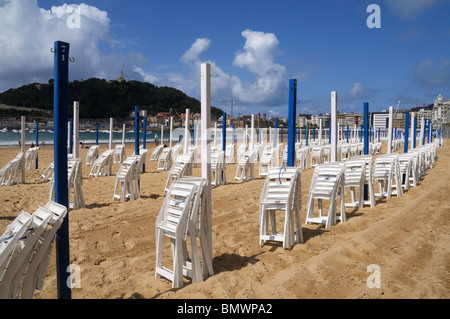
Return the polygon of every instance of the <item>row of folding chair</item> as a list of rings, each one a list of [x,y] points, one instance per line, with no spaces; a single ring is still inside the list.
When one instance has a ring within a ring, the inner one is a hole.
[[[52,251],[57,232],[61,225],[67,213],[67,208],[50,200],[44,207],[40,207],[32,214],[24,212],[20,213],[8,227],[1,237],[0,248],[0,299],[31,299],[35,290],[41,290],[43,286],[47,268]]]
[[[21,183],[23,170],[25,169],[25,157],[24,153],[19,153],[17,156],[0,169],[0,186],[10,186],[14,184],[18,184]]]
[[[155,224],[156,242],[156,261],[155,278],[163,277],[171,281],[173,288],[178,288],[183,286],[183,276],[191,278],[193,283],[200,282],[208,275],[213,275],[212,260],[210,243],[207,237],[206,226],[206,220],[204,188],[207,182],[206,179],[194,177],[184,177],[172,183],[161,208]],[[163,254],[164,240],[166,238],[170,239],[172,258],[172,269],[170,269]],[[188,249],[188,238],[190,242],[190,257]],[[199,239],[200,248],[197,239]]]

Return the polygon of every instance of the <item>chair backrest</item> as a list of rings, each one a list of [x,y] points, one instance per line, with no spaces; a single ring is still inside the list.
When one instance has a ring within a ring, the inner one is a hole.
[[[191,183],[183,183],[178,181],[172,183],[169,189],[156,221],[156,227],[162,227],[179,235],[185,233],[188,222],[189,213],[192,207],[192,200],[196,190],[197,186]]]
[[[0,265],[3,265],[15,248],[16,244],[25,232],[30,225],[32,221],[32,215],[25,212],[21,212],[10,225],[8,225],[6,230],[3,234],[0,239]]]
[[[310,193],[313,193],[315,197],[327,198],[328,199],[333,197],[337,195],[337,188],[344,177],[345,172],[344,163],[329,163],[318,165],[315,168],[312,179],[310,187]]]
[[[301,177],[301,169],[294,167],[286,167],[275,167],[270,169],[266,177],[265,184],[264,184],[260,199],[260,203],[268,203],[278,205],[293,205],[297,197],[295,192],[298,190]]]

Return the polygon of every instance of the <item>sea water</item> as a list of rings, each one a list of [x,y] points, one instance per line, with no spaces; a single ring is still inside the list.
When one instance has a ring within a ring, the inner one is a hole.
[[[1,128],[0,131],[0,147],[10,147],[19,146],[19,141],[21,141],[21,130]],[[42,141],[47,145],[54,145],[54,134],[53,130],[43,129],[39,129],[38,134],[38,138],[39,146],[42,146]],[[96,130],[85,130],[79,129],[79,141],[85,144],[96,144]],[[31,143],[36,143],[36,134],[35,130],[27,128],[25,131],[25,145],[31,145]],[[98,140],[99,144],[109,144],[109,130],[99,130],[98,135]],[[154,143],[155,134],[160,141],[161,137],[161,132],[149,131],[146,134],[146,143]],[[113,130],[113,144],[122,143],[122,130]],[[125,143],[133,143],[135,140],[135,136],[134,131],[127,131],[125,134]],[[163,134],[164,140],[162,141],[169,141],[170,132],[164,132]],[[143,133],[141,131],[139,138],[141,144],[143,141]],[[173,136],[173,140],[178,140],[179,136]]]

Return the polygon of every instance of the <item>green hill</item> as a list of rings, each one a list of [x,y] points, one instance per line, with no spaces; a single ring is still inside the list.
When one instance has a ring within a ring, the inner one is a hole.
[[[105,118],[126,119],[137,104],[141,110],[147,110],[148,115],[154,116],[160,112],[168,112],[172,109],[172,115],[179,115],[189,108],[192,113],[200,113],[200,101],[190,97],[179,90],[169,87],[158,87],[150,83],[135,81],[107,81],[103,79],[93,78],[86,80],[69,82],[68,93],[68,113],[71,118],[73,110],[73,101],[80,101],[80,118]],[[33,83],[14,89],[10,89],[0,94],[0,103],[21,107],[53,111],[53,78],[46,84]],[[211,118],[217,118],[222,115],[222,111],[212,106],[211,113]],[[12,110],[0,110],[0,116],[10,116],[19,111]]]

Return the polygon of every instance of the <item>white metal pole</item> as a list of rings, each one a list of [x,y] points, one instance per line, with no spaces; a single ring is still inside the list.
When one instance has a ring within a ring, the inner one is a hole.
[[[251,117],[251,148],[253,151],[254,147],[254,114],[252,114]]]
[[[388,129],[388,139],[387,154],[391,154],[392,144],[392,135],[393,117],[393,106],[390,106],[389,108],[389,112]]]
[[[74,126],[73,124],[74,136],[74,158],[77,159],[79,158],[79,103],[78,101],[74,101],[73,110],[73,120]]]
[[[338,135],[337,126],[337,92],[332,90],[331,95],[331,120],[330,118],[331,124],[331,162],[336,162],[337,160],[337,133]]]
[[[23,158],[25,158],[25,140],[26,142],[25,135],[25,116],[21,116],[21,153],[23,154]],[[22,177],[22,183],[25,183],[25,160],[24,160],[22,161],[21,162],[22,170],[22,174],[21,179]],[[36,146],[37,148],[37,145]]]
[[[172,145],[172,141],[173,125],[173,117],[170,117],[170,127],[169,142],[169,146],[171,149]]]
[[[322,145],[322,119],[319,119],[319,142],[318,140],[319,145]]]
[[[112,118],[110,118],[110,127],[109,144],[109,150],[112,150],[113,134],[113,129],[114,119]]]
[[[189,109],[186,109],[186,112],[185,117],[186,115],[185,122],[185,126],[184,143],[184,154],[187,154],[188,152],[189,143],[188,139],[189,131]]]
[[[211,67],[209,63],[201,63],[201,132],[202,136],[201,143],[201,158],[202,163],[201,168],[203,178],[207,179],[207,184],[204,188],[205,204],[205,214],[206,212],[205,220],[206,224],[202,227],[205,232],[207,245],[204,250],[207,256],[207,260],[202,261],[207,265],[210,264],[211,266],[209,270],[210,275],[212,275],[212,220],[211,177],[211,158],[210,131],[211,111]]]
[[[122,146],[126,145],[125,144],[125,136],[126,124],[123,124],[122,139]]]

